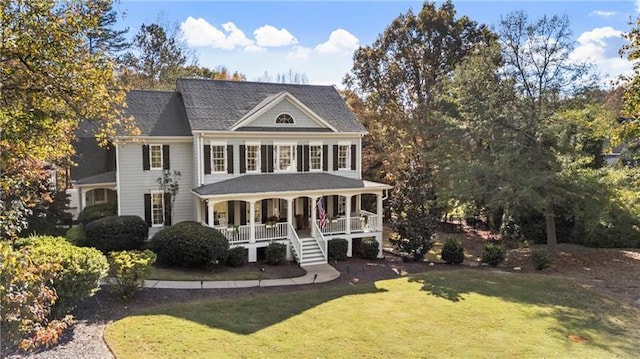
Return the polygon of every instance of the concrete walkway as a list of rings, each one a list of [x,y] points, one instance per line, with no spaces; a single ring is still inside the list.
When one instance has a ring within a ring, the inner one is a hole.
[[[308,272],[303,276],[293,278],[277,279],[253,280],[221,281],[174,281],[152,280],[146,280],[144,284],[144,288],[173,289],[224,289],[235,288],[266,287],[283,286],[298,285],[327,282],[335,279],[340,276],[340,272],[328,264],[319,264],[310,266],[302,267]]]

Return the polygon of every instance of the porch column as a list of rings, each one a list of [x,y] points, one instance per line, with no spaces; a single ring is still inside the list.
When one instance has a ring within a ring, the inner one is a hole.
[[[255,243],[255,202],[256,201],[253,200],[249,201],[250,211],[250,237],[249,242],[251,243]]]
[[[383,194],[381,191],[377,196],[377,209],[378,227],[378,231],[382,232],[383,230]]]
[[[84,196],[82,187],[79,187],[78,190],[78,215],[84,208],[84,206],[85,202],[83,196]]]
[[[314,235],[315,231],[315,226],[317,215],[317,202],[318,198],[316,197],[310,197],[311,205],[311,234]]]
[[[351,231],[351,196],[344,196],[346,197],[345,204],[346,220],[345,233],[350,235]]]
[[[356,194],[356,209],[358,214],[360,214],[360,212],[362,209],[362,203],[361,198],[362,194],[358,194],[357,196]]]
[[[207,202],[208,218],[208,226],[210,227],[214,227],[214,208],[215,204],[212,200],[208,200]]]
[[[202,217],[202,203],[200,199],[198,198],[197,197],[196,206],[196,219],[198,223],[202,223],[203,222]]]
[[[287,200],[287,221],[291,227],[292,229],[293,227],[293,217],[294,219],[293,212],[293,200],[294,199],[290,198],[288,199]]]

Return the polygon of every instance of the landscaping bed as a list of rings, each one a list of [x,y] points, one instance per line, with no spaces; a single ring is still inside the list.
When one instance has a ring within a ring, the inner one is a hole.
[[[231,267],[220,265],[212,265],[207,267],[194,269],[184,268],[168,267],[160,265],[155,265],[149,280],[167,280],[190,281],[211,280],[216,281],[269,279],[292,278],[302,276],[307,272],[296,263],[288,263],[281,265],[270,265],[260,262],[249,263],[241,267]]]

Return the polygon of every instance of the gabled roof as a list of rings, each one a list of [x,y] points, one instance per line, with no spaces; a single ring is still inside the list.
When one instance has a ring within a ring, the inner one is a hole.
[[[333,86],[302,85],[198,79],[183,79],[177,79],[177,90],[182,96],[187,116],[192,130],[227,131],[253,111],[257,111],[260,107],[264,106],[284,92],[288,93],[303,104],[311,111],[328,124],[340,132],[366,132],[364,126],[358,122],[354,114],[350,111],[345,102]]]
[[[108,171],[110,172],[103,173],[96,175],[79,179],[75,183],[76,186],[96,185],[99,184],[111,184],[116,185],[116,171]]]
[[[192,136],[192,134],[187,117],[181,95],[176,92],[141,90],[132,90],[127,93],[125,116],[134,116],[137,127],[140,129],[142,136]]]

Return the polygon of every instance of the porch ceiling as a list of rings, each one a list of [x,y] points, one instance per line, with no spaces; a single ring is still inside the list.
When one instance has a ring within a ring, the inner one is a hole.
[[[392,188],[385,184],[368,181],[355,179],[324,173],[289,173],[287,174],[270,174],[246,175],[202,186],[194,189],[193,192],[201,197],[221,195],[238,194],[248,194],[282,192],[320,191],[327,190],[356,190],[361,189],[382,190]]]

